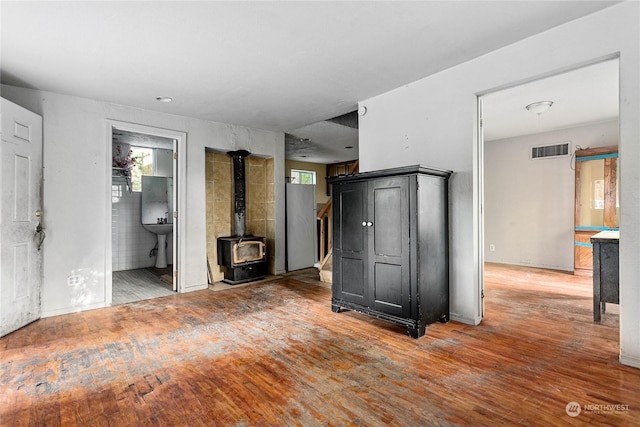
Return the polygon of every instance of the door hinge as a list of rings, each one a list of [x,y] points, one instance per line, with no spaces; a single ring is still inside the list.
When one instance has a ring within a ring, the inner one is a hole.
[[[481,293],[481,298],[483,299],[485,297],[484,292],[484,290],[482,290]]]
[[[174,270],[173,273],[173,277],[176,277],[177,279],[178,274],[178,270]]]
[[[178,218],[178,213],[179,212],[175,211],[173,213],[173,218],[176,219]]]
[[[173,159],[176,160],[177,160],[178,156],[178,154],[179,153],[175,152],[173,154]]]

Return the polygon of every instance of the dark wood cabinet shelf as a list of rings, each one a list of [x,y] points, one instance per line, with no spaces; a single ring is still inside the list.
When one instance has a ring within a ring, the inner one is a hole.
[[[438,321],[449,321],[448,208],[448,180],[452,172],[420,166],[411,166],[363,173],[328,179],[333,187],[333,257],[332,310],[339,313],[343,308],[357,311],[405,326],[412,337],[417,338],[425,334],[426,325]]]

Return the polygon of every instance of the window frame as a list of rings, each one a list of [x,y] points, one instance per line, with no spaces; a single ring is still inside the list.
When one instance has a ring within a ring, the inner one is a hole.
[[[316,185],[317,179],[317,175],[316,171],[310,170],[296,169],[292,168],[290,171],[290,175],[291,183],[295,184],[312,185]],[[307,174],[311,175],[312,179],[311,177],[312,183],[294,182],[294,174],[298,174],[297,175],[301,182],[302,181],[301,176],[303,174]]]

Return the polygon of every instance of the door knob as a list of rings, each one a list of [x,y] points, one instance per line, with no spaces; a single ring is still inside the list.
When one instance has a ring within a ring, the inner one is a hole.
[[[365,226],[367,226],[367,222],[365,221],[363,221],[362,224],[363,228]]]
[[[42,210],[38,210],[40,209],[36,210],[35,215],[38,219],[39,218],[41,217],[43,213]]]
[[[374,224],[372,222],[368,222],[367,221],[366,226],[370,227]]]

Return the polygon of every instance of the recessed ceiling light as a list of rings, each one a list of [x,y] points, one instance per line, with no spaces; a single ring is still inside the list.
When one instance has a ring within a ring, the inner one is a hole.
[[[172,98],[170,97],[163,96],[159,96],[155,98],[157,99],[156,100],[160,102],[167,103],[172,102]]]

